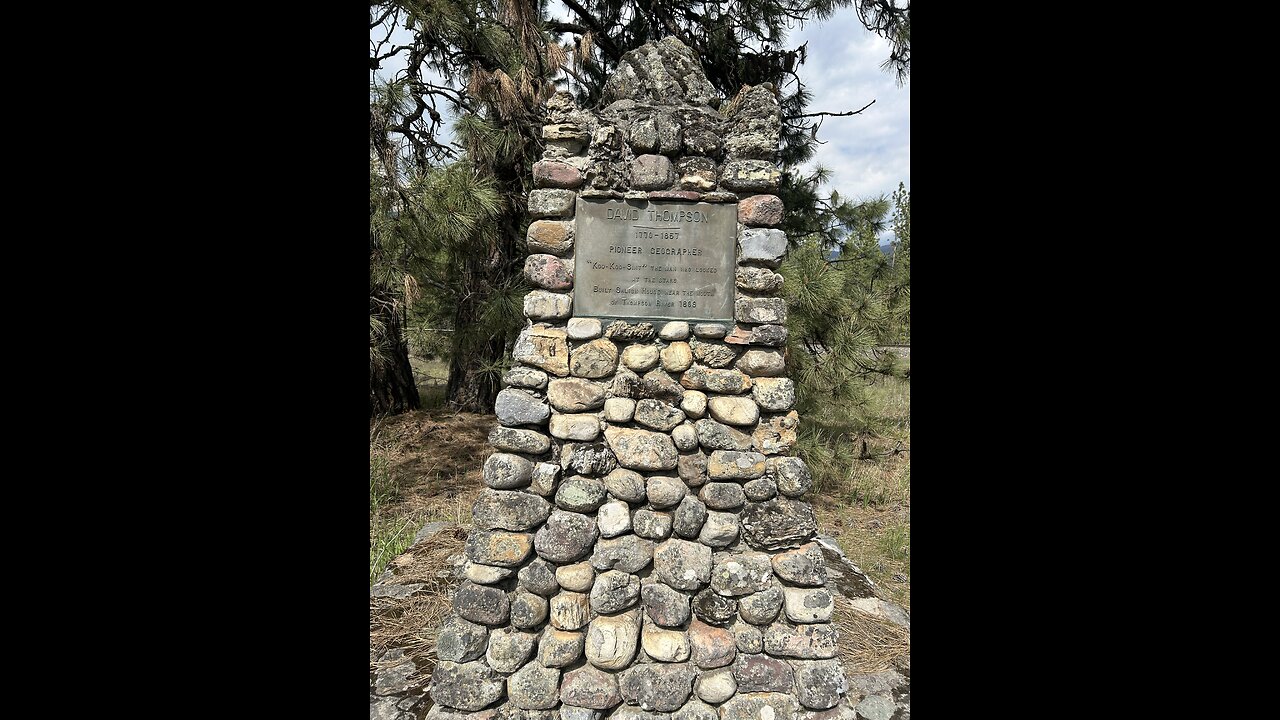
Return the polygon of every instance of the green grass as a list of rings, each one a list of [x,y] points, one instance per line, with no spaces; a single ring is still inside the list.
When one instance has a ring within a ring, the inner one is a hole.
[[[383,517],[380,511],[400,498],[399,489],[389,470],[389,465],[385,450],[379,447],[375,438],[370,448],[369,493],[370,512],[369,580],[370,586],[381,576],[390,560],[406,550],[410,546],[417,531],[423,523],[411,517]]]

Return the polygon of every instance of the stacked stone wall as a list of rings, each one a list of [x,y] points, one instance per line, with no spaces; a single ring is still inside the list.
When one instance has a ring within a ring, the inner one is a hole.
[[[791,454],[796,441],[795,385],[786,375],[787,310],[778,268],[786,253],[776,159],[781,114],[771,86],[748,87],[730,102],[720,102],[688,48],[666,39],[628,54],[608,83],[600,110],[579,110],[564,93],[549,101],[543,158],[534,166],[525,275],[534,287],[523,301],[529,325],[520,335],[495,408],[499,424],[488,437],[496,452],[484,464],[485,491],[473,508],[474,528],[466,542],[466,580],[453,595],[453,611],[439,635],[430,718],[520,718],[526,720],[779,720],[854,717],[847,705],[825,568],[812,509],[802,498],[813,483],[804,462]],[[573,309],[576,201],[581,198],[699,202],[736,206],[738,224],[733,323],[574,317]]]

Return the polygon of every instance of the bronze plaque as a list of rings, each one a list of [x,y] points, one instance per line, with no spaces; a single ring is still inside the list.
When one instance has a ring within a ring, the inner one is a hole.
[[[659,320],[730,321],[734,319],[737,205],[732,203],[622,201],[578,198],[575,213],[575,271],[573,314],[578,317],[634,318]]]

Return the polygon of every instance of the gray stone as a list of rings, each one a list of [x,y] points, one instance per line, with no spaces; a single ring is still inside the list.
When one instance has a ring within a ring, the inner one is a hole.
[[[636,400],[628,398],[609,398],[604,401],[604,419],[613,423],[624,423],[629,422],[633,419],[636,406]]]
[[[570,591],[582,593],[589,592],[594,582],[595,572],[589,560],[578,563],[557,567],[555,571],[555,578],[560,587]]]
[[[607,377],[615,372],[618,363],[619,353],[617,347],[610,339],[600,338],[575,347],[570,351],[569,364],[569,372],[576,377],[595,379]]]
[[[775,292],[783,286],[783,276],[766,268],[750,266],[737,266],[735,273],[736,286],[740,289],[756,292],[770,293]]]
[[[568,512],[557,509],[551,513],[543,527],[535,535],[534,544],[537,554],[544,559],[557,563],[567,563],[577,561],[587,554],[598,535],[598,529],[593,517],[573,512]]]
[[[654,511],[647,509],[640,509],[635,512],[632,518],[633,530],[636,535],[652,540],[661,541],[667,539],[672,533],[673,519],[671,513]]]
[[[672,430],[672,435],[673,441],[679,451],[685,452],[697,449],[699,445],[696,430],[691,422],[685,421]]]
[[[468,711],[457,712],[436,703],[426,714],[425,720],[499,720],[499,713],[497,708],[491,708],[480,712]],[[395,720],[412,720],[415,716],[411,713],[395,715]],[[372,718],[369,720],[390,720],[390,718]]]
[[[585,632],[563,631],[548,627],[541,635],[538,648],[538,662],[544,666],[561,668],[574,664],[583,654]],[[569,680],[566,674],[566,682]]]
[[[480,564],[467,560],[464,570],[464,576],[469,580],[478,584],[493,585],[505,579],[514,573],[514,569]]]
[[[532,535],[525,533],[516,533],[501,531],[474,530],[468,535],[465,546],[468,559],[477,564],[511,568],[519,567],[532,551]]]
[[[795,402],[795,393],[794,382],[788,378],[771,378],[761,377],[753,381],[752,396],[761,409],[772,411],[786,411],[791,409]]]
[[[895,705],[890,699],[880,695],[871,695],[859,702],[854,708],[858,718],[865,720],[890,720],[896,709]]]
[[[774,324],[757,325],[752,332],[750,340],[751,344],[768,346],[773,347],[780,347],[785,344],[788,336],[788,331],[785,326]]]
[[[639,600],[641,584],[639,578],[634,575],[616,570],[610,570],[597,576],[590,594],[590,602],[592,610],[601,614],[613,614],[627,609],[635,605]]]
[[[703,486],[698,493],[698,497],[709,509],[718,510],[734,510],[742,507],[746,499],[742,486],[736,483],[710,482]]]
[[[778,497],[764,502],[747,502],[741,515],[743,537],[751,547],[758,549],[775,550],[798,547],[806,543],[816,532],[816,519],[809,503]]]
[[[615,320],[608,325],[605,330],[605,337],[612,339],[627,341],[648,341],[654,338],[657,333],[651,322],[629,323],[623,320]]]
[[[493,631],[490,635],[488,649],[486,653],[486,661],[493,670],[502,673],[512,673],[519,669],[532,654],[538,635],[534,633],[522,632],[508,628],[501,628]]]
[[[725,597],[718,594],[708,587],[697,593],[692,602],[692,608],[697,617],[705,623],[721,626],[725,625],[737,616],[738,604],[735,599]]]
[[[495,412],[500,423],[507,426],[544,423],[550,415],[550,409],[545,400],[525,390],[508,388],[499,392],[495,402]]]
[[[606,474],[617,468],[617,459],[604,441],[599,441],[591,443],[580,443],[566,442],[561,445],[560,462],[561,467],[565,469],[572,469],[583,475],[601,475]]]
[[[562,377],[569,374],[569,351],[565,331],[540,325],[523,329],[517,339],[513,352],[513,357],[516,361],[535,366],[548,373]]]
[[[767,469],[766,458],[763,454],[757,452],[730,450],[717,450],[711,453],[708,464],[708,474],[711,480],[746,480],[758,478],[764,475]]]
[[[665,324],[659,332],[659,336],[662,340],[671,341],[676,341],[688,339],[690,332],[690,327],[688,323],[683,321],[672,321]]]
[[[785,360],[782,354],[776,350],[751,349],[744,353],[735,365],[738,369],[753,377],[769,377],[781,375],[785,372]]]
[[[602,103],[612,103],[619,100],[630,99],[642,105],[666,105],[674,103],[717,107],[720,103],[720,95],[707,80],[696,55],[675,37],[667,37],[660,41],[643,45],[623,55],[616,68],[607,81],[602,92]]]
[[[629,573],[637,573],[647,566],[652,560],[654,549],[653,541],[641,538],[633,534],[628,534],[614,538],[602,539],[597,542],[590,562],[597,571],[613,569]]]
[[[494,530],[527,531],[543,523],[551,511],[551,505],[544,498],[525,492],[504,491],[488,489],[482,491],[472,508],[472,519],[477,530]]]
[[[557,567],[541,558],[537,558],[521,569],[518,574],[519,585],[528,591],[544,597],[550,597],[559,591],[560,586],[556,579]]]
[[[568,321],[566,329],[569,339],[576,340],[591,340],[600,337],[602,332],[602,327],[599,319],[592,318],[573,318]]]
[[[838,633],[835,627],[829,624],[803,625],[797,627],[775,624],[764,631],[764,651],[773,656],[803,659],[829,659],[836,657]]]
[[[690,656],[690,645],[688,637],[684,631],[664,629],[660,626],[649,622],[645,622],[642,634],[641,645],[646,654],[653,660],[670,663],[687,661]]]
[[[690,620],[690,603],[687,595],[662,583],[654,582],[644,584],[641,591],[642,599],[646,613],[653,622],[664,627],[681,627]]]
[[[722,668],[714,670],[707,671],[700,674],[695,686],[695,692],[699,698],[706,702],[714,704],[720,704],[732,697],[735,693],[737,688],[735,679],[730,668]]]
[[[629,140],[634,152],[641,155],[655,151],[658,147],[658,136],[656,124],[654,118],[649,118],[632,125]]]
[[[747,623],[735,623],[733,628],[735,640],[735,644],[740,653],[750,653],[757,654],[763,652],[763,635],[759,628]]]
[[[555,500],[556,506],[564,510],[582,513],[593,512],[603,504],[608,496],[605,484],[598,479],[579,476],[575,476],[563,482],[556,494]]]
[[[510,369],[505,373],[502,381],[504,385],[521,388],[540,390],[546,387],[548,383],[548,377],[545,372],[528,367],[517,366]]]
[[[780,264],[788,249],[787,239],[784,231],[776,229],[758,228],[748,228],[739,233],[739,262],[752,261],[758,262],[775,269]]]
[[[653,663],[638,665],[621,674],[619,683],[621,692],[625,701],[639,705],[643,710],[650,711],[669,712],[679,709],[691,695],[693,681],[698,675],[696,668],[687,663]]]
[[[598,616],[591,621],[586,640],[585,655],[592,665],[607,670],[621,670],[629,665],[637,650],[640,634],[640,609],[612,616]]]
[[[551,406],[561,413],[580,413],[600,409],[606,402],[606,385],[580,378],[552,379],[548,385],[547,396]]]
[[[700,445],[709,450],[724,450],[747,451],[752,448],[752,439],[750,435],[708,418],[703,418],[694,423]]]
[[[656,368],[645,374],[637,389],[638,397],[663,400],[674,406],[682,400],[684,389],[677,380],[661,368]]]
[[[522,487],[530,484],[532,478],[533,464],[530,460],[517,455],[502,453],[494,453],[485,460],[483,467],[483,477],[486,485],[491,488],[500,489],[509,489]]]
[[[611,391],[615,397],[636,398],[645,397],[641,391],[642,381],[638,375],[624,366],[619,366],[613,379]]]
[[[627,503],[619,501],[614,501],[600,506],[597,515],[597,523],[602,537],[610,538],[630,532],[632,528],[631,512]]]
[[[674,515],[673,530],[679,536],[692,539],[697,537],[706,519],[707,511],[704,503],[692,496],[686,496],[681,502]]]
[[[716,339],[723,338],[727,332],[727,328],[724,325],[716,323],[698,323],[693,328],[693,332],[697,337],[709,339]]]
[[[816,661],[793,661],[795,682],[795,694],[801,705],[816,710],[824,710],[834,707],[847,690],[847,683],[837,660],[818,660]]]
[[[702,341],[696,339],[689,343],[694,358],[699,362],[712,368],[724,368],[732,365],[737,358],[737,352],[732,348],[722,343]]]
[[[670,713],[649,712],[641,709],[639,707],[628,705],[622,705],[614,710],[608,717],[608,720],[671,720]]]
[[[551,598],[549,621],[552,627],[561,630],[570,631],[577,630],[587,625],[591,618],[590,613],[589,596],[583,593],[576,592],[562,591]]]
[[[610,495],[617,499],[632,503],[641,503],[645,501],[646,497],[644,476],[632,470],[617,468],[604,477],[605,485]]]
[[[744,621],[757,625],[767,625],[777,618],[782,607],[784,599],[782,586],[775,584],[765,589],[740,598],[739,603],[739,615]]]
[[[456,613],[464,619],[477,623],[493,626],[505,624],[508,620],[510,607],[508,597],[501,589],[469,582],[465,582],[458,588],[453,600],[453,606]]]
[[[674,469],[677,463],[678,453],[669,435],[644,430],[610,427],[605,430],[606,441],[622,467],[637,470],[653,471]]]
[[[647,479],[646,490],[649,502],[654,509],[664,509],[675,507],[687,495],[687,489],[684,483],[679,479],[665,476],[653,476]]]
[[[499,425],[492,429],[488,437],[489,443],[498,451],[525,453],[533,455],[541,455],[550,449],[551,439],[544,434],[533,430],[503,427]]]
[[[534,218],[567,218],[573,216],[576,193],[570,190],[558,189],[536,189],[529,192],[528,200],[528,214]]]
[[[721,369],[709,368],[695,363],[681,375],[680,383],[685,389],[714,392],[725,394],[739,394],[751,388],[751,379],[739,370],[733,369]]]
[[[772,569],[769,556],[763,553],[749,553],[733,554],[723,553],[717,554],[710,580],[711,586],[717,593],[731,597],[743,596],[766,589],[773,579]]]
[[[661,432],[670,432],[682,423],[685,419],[684,412],[666,403],[653,399],[641,399],[636,403],[634,417],[635,422]]]
[[[504,684],[503,679],[495,677],[491,668],[481,661],[459,663],[440,661],[436,665],[432,675],[430,694],[435,702],[446,707],[461,710],[478,711],[502,698]]]
[[[736,541],[739,535],[739,522],[737,513],[709,511],[706,519],[698,535],[699,542],[714,548],[724,548]]]
[[[712,565],[712,549],[698,543],[675,539],[670,539],[655,547],[653,563],[656,578],[674,589],[695,591],[706,585],[710,580]]]
[[[793,681],[793,671],[786,661],[759,654],[739,655],[733,666],[733,672],[739,691],[744,693],[759,692],[791,692]]]
[[[786,617],[793,623],[807,624],[830,622],[834,606],[832,595],[826,588],[784,588],[784,606]]]
[[[604,716],[602,711],[586,708],[567,705],[562,703],[559,709],[559,720],[603,720]]]
[[[731,632],[726,629],[707,624],[695,619],[690,624],[688,632],[692,660],[699,668],[710,669],[728,665],[733,662],[737,652]]]
[[[749,159],[747,160],[733,160],[726,163],[721,175],[721,185],[731,190],[740,191],[771,192],[777,188],[781,177],[781,172],[771,161]]]
[[[551,668],[544,668],[536,662],[530,662],[507,679],[507,691],[510,702],[518,708],[528,710],[551,709],[559,703],[559,692],[560,670]]]
[[[552,496],[557,488],[560,469],[558,465],[551,463],[534,463],[530,483],[528,487],[529,491],[543,497]]]
[[[671,720],[718,720],[718,714],[716,709],[696,699],[691,699],[677,711],[671,714]]]
[[[543,290],[533,290],[526,294],[523,303],[523,314],[532,320],[560,320],[567,319],[572,313],[572,295],[563,293],[556,293]]]
[[[694,488],[700,487],[708,481],[708,456],[700,450],[692,452],[681,454],[677,464],[677,474],[689,487]]]
[[[776,324],[785,323],[787,319],[787,307],[785,299],[779,298],[754,298],[740,295],[735,301],[735,320],[746,323],[767,323]]]
[[[779,492],[789,497],[800,497],[812,487],[813,480],[809,470],[803,460],[797,457],[780,457],[770,459],[769,463],[772,473],[775,478]]]
[[[436,655],[439,660],[457,663],[467,663],[484,655],[489,633],[485,625],[471,622],[456,615],[450,615],[442,626],[437,639]]]
[[[792,695],[784,693],[739,693],[720,707],[720,720],[762,720],[767,717],[771,720],[799,720],[797,714],[799,710],[798,703]]]
[[[766,477],[762,477],[748,482],[743,485],[744,494],[748,500],[754,501],[758,502],[768,500],[776,496],[777,492],[777,487],[773,480]]]
[[[630,164],[632,188],[651,190],[667,188],[674,181],[670,159],[661,155],[647,154],[638,156]]]
[[[808,543],[794,550],[776,554],[771,558],[774,571],[781,579],[796,585],[816,587],[826,585],[826,569],[822,551],[817,543]]]
[[[549,429],[552,436],[563,440],[590,441],[599,437],[601,421],[595,414],[565,414],[555,413],[550,420]]]
[[[561,701],[567,705],[598,710],[606,710],[621,703],[622,699],[615,676],[588,665],[578,669],[565,673],[560,692]]]
[[[511,601],[510,614],[511,623],[514,627],[527,630],[537,629],[548,618],[548,600],[544,597],[527,591],[522,588],[515,593]]]

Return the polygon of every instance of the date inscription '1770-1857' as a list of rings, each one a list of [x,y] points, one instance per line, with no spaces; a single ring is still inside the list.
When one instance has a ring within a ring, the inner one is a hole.
[[[578,198],[575,213],[575,277],[573,310],[574,316],[732,321],[734,304],[737,205],[726,203],[598,201]]]

